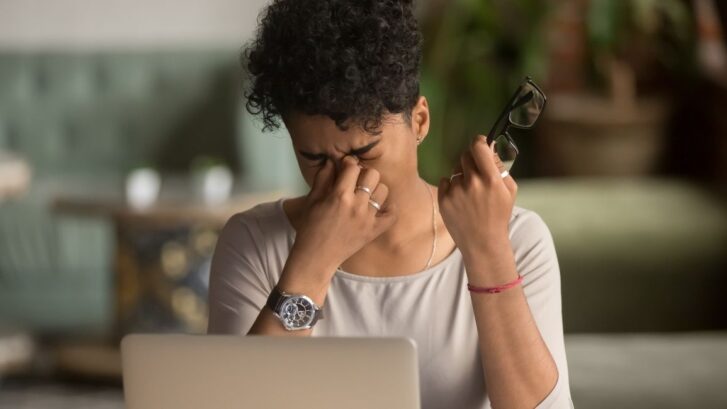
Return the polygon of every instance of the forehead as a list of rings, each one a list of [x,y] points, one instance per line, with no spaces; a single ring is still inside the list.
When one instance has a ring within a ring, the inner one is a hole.
[[[356,147],[365,145],[381,138],[381,134],[375,135],[366,132],[358,126],[351,125],[345,130],[340,129],[332,119],[323,115],[314,115],[294,114],[286,119],[286,125],[293,141],[297,145],[313,148],[320,148],[333,146],[345,151],[352,146]]]

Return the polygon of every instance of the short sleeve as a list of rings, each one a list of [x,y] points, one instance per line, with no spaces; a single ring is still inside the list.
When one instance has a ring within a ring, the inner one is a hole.
[[[207,334],[235,334],[246,335],[265,304],[272,288],[266,275],[264,237],[254,217],[243,212],[233,216],[227,221],[220,234],[212,257],[209,282],[208,304],[209,312]]]
[[[561,293],[560,271],[553,239],[549,229],[540,216],[534,211],[523,209],[511,226],[511,239],[518,271],[523,277],[523,290],[537,326],[543,339],[555,361],[559,374],[557,382],[549,394],[538,405],[535,409],[564,409],[573,408],[570,392],[568,371],[564,341]]]

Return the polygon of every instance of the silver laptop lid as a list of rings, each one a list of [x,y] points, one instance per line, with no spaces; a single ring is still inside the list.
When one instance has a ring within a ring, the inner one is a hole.
[[[268,408],[379,408],[420,409],[420,403],[416,345],[410,338],[339,337],[284,337],[216,335],[165,335],[133,334],[125,336],[121,344],[125,401],[128,409],[163,408],[187,409]]]

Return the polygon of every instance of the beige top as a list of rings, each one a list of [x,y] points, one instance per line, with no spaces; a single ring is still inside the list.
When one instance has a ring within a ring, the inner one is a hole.
[[[478,344],[478,335],[461,252],[456,248],[444,260],[417,274],[394,277],[368,277],[337,270],[331,282],[324,307],[324,318],[314,326],[311,336],[400,336],[414,339],[418,349],[422,408],[491,408],[485,388]],[[209,296],[209,334],[246,334],[266,302],[268,295],[278,281],[295,238],[295,231],[283,210],[283,199],[266,202],[231,217],[221,232],[211,265]],[[559,377],[556,386],[536,408],[572,408],[563,335],[559,267],[550,231],[536,212],[515,206],[509,224],[510,238],[518,271],[523,277],[523,288],[536,323],[558,367]]]

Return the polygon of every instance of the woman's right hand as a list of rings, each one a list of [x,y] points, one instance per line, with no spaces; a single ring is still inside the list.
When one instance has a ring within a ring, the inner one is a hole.
[[[290,257],[314,260],[315,264],[329,271],[328,280],[334,274],[336,268],[365,245],[376,238],[395,223],[397,216],[396,206],[386,202],[389,190],[385,184],[379,182],[379,172],[372,168],[360,167],[356,158],[352,156],[342,158],[340,171],[337,176],[332,162],[329,158],[316,174],[310,191],[306,198],[305,207],[301,216],[301,226],[296,233],[296,238]],[[377,210],[369,201],[370,197],[381,205],[381,210]],[[354,189],[359,185],[372,189],[372,194],[360,189]]]

